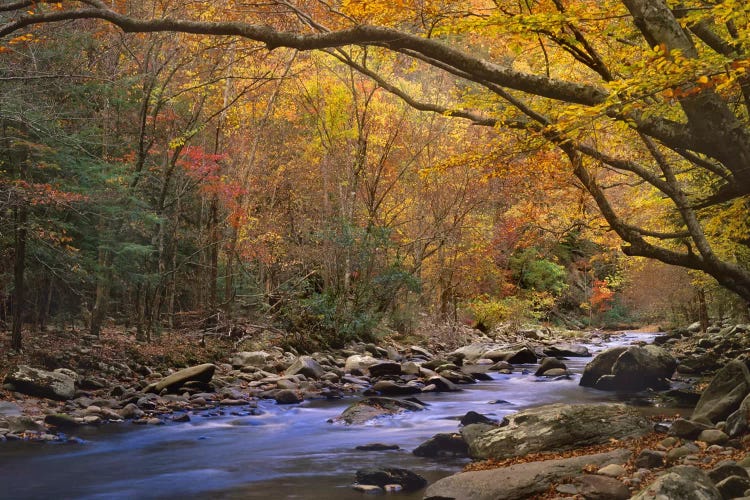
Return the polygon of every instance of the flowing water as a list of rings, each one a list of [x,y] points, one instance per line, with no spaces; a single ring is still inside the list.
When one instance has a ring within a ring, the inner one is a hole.
[[[258,404],[263,414],[255,415],[241,407],[225,408],[222,414],[195,414],[190,422],[145,427],[113,424],[83,430],[78,436],[86,440],[84,444],[45,444],[12,442],[0,444],[0,499],[107,499],[186,498],[268,499],[285,498],[316,499],[362,499],[362,494],[350,489],[356,470],[368,467],[403,467],[422,475],[431,482],[458,471],[468,461],[464,459],[427,459],[413,456],[410,451],[437,432],[456,432],[459,418],[471,410],[499,419],[508,414],[528,407],[558,402],[571,403],[617,401],[619,395],[577,386],[581,371],[590,358],[572,358],[565,363],[576,375],[570,380],[547,380],[533,376],[534,366],[527,367],[531,373],[523,373],[521,366],[511,375],[491,373],[493,380],[465,386],[462,392],[425,394],[418,397],[430,405],[426,411],[406,413],[362,426],[350,426],[328,423],[329,419],[339,415],[354,398],[337,401],[307,401],[299,405],[279,406],[269,401]],[[591,348],[592,352],[638,340],[652,341],[653,335],[627,334],[605,344]],[[400,445],[400,450],[378,452],[357,451],[354,447],[374,442]],[[398,498],[421,498],[422,492],[418,492]]]

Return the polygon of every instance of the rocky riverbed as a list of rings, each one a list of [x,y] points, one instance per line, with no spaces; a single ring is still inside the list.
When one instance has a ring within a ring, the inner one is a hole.
[[[750,378],[747,372],[748,327],[727,324],[703,334],[679,329],[657,338],[658,346],[624,346],[599,354],[581,378],[582,384],[612,390],[636,392],[653,403],[699,401],[693,419],[668,419],[657,423],[622,405],[556,405],[530,409],[494,421],[470,410],[453,432],[441,433],[414,450],[416,455],[439,457],[465,456],[477,460],[469,471],[434,482],[426,488],[426,498],[521,498],[531,496],[610,498],[664,494],[669,498],[693,498],[674,496],[684,482],[700,482],[704,498],[732,498],[747,483],[746,458]],[[386,416],[430,409],[419,397],[468,389],[472,384],[523,370],[552,382],[572,377],[565,360],[590,354],[581,339],[558,336],[542,329],[471,338],[457,349],[389,343],[384,347],[368,344],[352,345],[350,349],[306,355],[275,349],[236,352],[227,357],[173,371],[123,359],[93,361],[96,346],[76,357],[75,369],[18,365],[6,369],[4,398],[0,405],[0,435],[6,440],[75,442],[82,429],[121,422],[151,426],[188,421],[197,414],[231,414],[236,407],[244,414],[261,413],[264,399],[292,407],[303,401],[334,399],[356,395],[366,396],[332,419],[340,425],[360,426]],[[356,487],[365,492],[404,492],[405,472],[357,474]],[[608,338],[608,334],[586,335],[586,343],[594,349]],[[712,471],[718,467],[733,474]],[[511,489],[496,490],[501,484]]]

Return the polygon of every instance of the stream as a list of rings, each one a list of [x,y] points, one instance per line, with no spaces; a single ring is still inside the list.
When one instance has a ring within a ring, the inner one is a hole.
[[[438,432],[456,432],[459,419],[471,409],[496,419],[525,408],[558,402],[575,403],[619,401],[619,395],[578,386],[581,370],[592,358],[570,358],[566,363],[575,374],[571,380],[549,380],[533,376],[536,365],[515,367],[514,374],[506,375],[490,372],[493,380],[462,387],[461,392],[421,394],[419,399],[430,405],[425,411],[402,414],[362,426],[350,426],[328,423],[328,419],[338,416],[355,398],[332,401],[306,401],[298,405],[281,406],[269,401],[259,402],[260,416],[243,407],[223,408],[223,416],[211,411],[195,414],[188,423],[169,423],[164,426],[105,425],[98,428],[84,428],[75,435],[85,440],[85,444],[49,444],[18,442],[0,443],[0,498],[15,499],[247,499],[299,498],[304,499],[363,499],[363,494],[350,489],[356,470],[369,467],[403,467],[422,475],[430,482],[459,471],[468,459],[430,459],[413,456],[410,451]],[[650,342],[655,335],[630,333],[618,336],[603,344],[589,347],[592,353],[614,346],[641,340]],[[400,450],[369,452],[355,450],[356,446],[375,442],[400,445]],[[422,491],[411,494],[399,494],[398,498],[423,498]]]

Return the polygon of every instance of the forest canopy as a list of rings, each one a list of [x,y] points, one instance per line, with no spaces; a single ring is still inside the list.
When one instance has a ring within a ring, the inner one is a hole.
[[[54,2],[18,0],[0,3],[1,209],[0,253],[15,266],[4,271],[4,318],[41,324],[54,315],[84,316],[95,334],[110,315],[125,318],[147,337],[189,310],[261,312],[292,333],[326,332],[326,342],[366,336],[387,317],[391,328],[408,328],[422,310],[443,317],[466,315],[483,326],[510,319],[596,317],[624,309],[629,289],[646,266],[675,265],[674,288],[683,288],[686,277],[705,303],[705,291],[723,287],[746,305],[750,300],[750,8],[745,1],[550,0],[530,1],[272,1],[267,2],[87,0]],[[649,259],[622,262],[617,246],[624,255]],[[717,291],[717,305],[733,302]]]

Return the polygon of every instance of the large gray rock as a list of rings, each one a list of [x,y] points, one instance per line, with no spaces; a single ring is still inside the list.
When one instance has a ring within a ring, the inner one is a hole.
[[[676,466],[668,470],[642,491],[631,498],[635,500],[676,499],[683,500],[722,500],[722,495],[705,472],[698,468],[690,466]]]
[[[305,376],[305,377],[317,379],[321,378],[325,373],[325,371],[321,365],[313,358],[305,355],[298,358],[285,370],[285,375],[293,375],[300,374]]]
[[[373,365],[380,363],[381,361],[378,359],[368,355],[353,355],[346,358],[345,364],[344,371],[348,373],[352,372],[353,370],[357,370],[363,372]]]
[[[618,347],[602,352],[587,365],[581,378],[580,385],[605,390],[639,391],[648,388],[662,388],[666,386],[666,379],[670,378],[678,364],[676,359],[664,349],[651,345],[642,346]]]
[[[478,433],[465,431],[469,425],[461,430],[464,438],[469,446],[471,457],[479,459],[502,459],[525,455],[530,453],[563,451],[581,447],[609,442],[613,438],[619,439],[644,435],[650,431],[653,426],[635,410],[624,405],[588,404],[573,405],[561,404],[553,404],[525,410],[508,416],[507,425],[490,429],[486,432]]]
[[[160,393],[162,390],[173,391],[177,390],[186,383],[193,381],[208,384],[211,380],[216,368],[213,364],[207,363],[183,369],[176,372],[162,379],[158,382],[148,385],[143,392],[149,392]]]
[[[746,433],[750,427],[750,394],[743,399],[738,410],[734,412],[727,418],[726,425],[726,431],[729,436],[734,437]]]
[[[26,365],[19,365],[16,369],[11,372],[5,377],[4,382],[8,389],[37,397],[61,400],[68,400],[73,398],[75,394],[75,378],[66,373],[55,371],[47,371],[30,367]]]
[[[408,411],[421,411],[425,407],[412,401],[380,397],[368,397],[356,402],[351,405],[339,416],[331,420],[334,422],[342,422],[348,424],[363,424],[371,420],[382,417],[396,415]]]
[[[598,467],[614,463],[625,463],[631,455],[629,450],[620,449],[604,453],[561,459],[526,463],[495,469],[460,473],[441,479],[428,487],[424,495],[425,500],[435,499],[476,500],[495,500],[500,499],[509,500],[526,498],[545,492],[552,483],[568,477],[573,477],[583,473],[583,468],[591,464]]]
[[[724,419],[737,410],[745,397],[750,393],[750,373],[747,367],[741,360],[731,360],[725,367],[718,371],[702,394],[691,417],[694,420],[704,419],[715,423]]]

